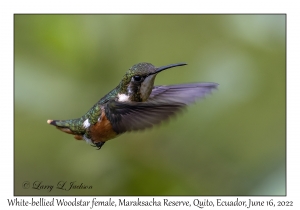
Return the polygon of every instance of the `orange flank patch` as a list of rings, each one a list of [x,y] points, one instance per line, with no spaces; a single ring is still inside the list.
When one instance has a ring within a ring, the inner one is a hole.
[[[83,140],[82,136],[81,135],[77,135],[72,132],[69,128],[63,128],[56,126],[56,128],[66,133],[74,135],[74,138],[77,140]]]
[[[68,128],[64,128],[56,126],[56,128],[64,132],[69,134],[73,134],[73,132]]]
[[[100,142],[104,142],[111,139],[116,137],[117,135],[115,131],[114,131],[110,122],[107,118],[104,111],[103,110],[101,115],[101,119],[100,123],[99,120],[95,125],[91,126],[90,125],[90,130],[91,140],[92,138],[94,143]]]
[[[77,140],[82,140],[83,139],[82,136],[78,135],[74,135],[74,138]]]

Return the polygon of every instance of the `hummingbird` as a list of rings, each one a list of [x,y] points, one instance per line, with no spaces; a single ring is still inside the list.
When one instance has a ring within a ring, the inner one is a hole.
[[[66,120],[47,120],[47,123],[66,133],[74,135],[74,139],[83,140],[95,147],[99,149],[109,140],[114,138],[126,132],[141,130],[151,127],[167,119],[183,109],[188,105],[203,97],[217,87],[218,83],[195,83],[161,86],[154,86],[155,79],[158,73],[170,68],[187,65],[186,63],[182,63],[172,64],[160,67],[156,67],[150,63],[143,62],[134,65],[127,71],[118,85],[111,91],[103,97],[88,111],[81,118]]]

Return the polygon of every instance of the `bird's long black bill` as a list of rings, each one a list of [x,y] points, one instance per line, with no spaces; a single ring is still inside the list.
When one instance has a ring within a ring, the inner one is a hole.
[[[183,66],[188,64],[184,63],[179,63],[177,64],[172,64],[165,66],[160,67],[156,69],[155,74],[167,69],[179,66]]]

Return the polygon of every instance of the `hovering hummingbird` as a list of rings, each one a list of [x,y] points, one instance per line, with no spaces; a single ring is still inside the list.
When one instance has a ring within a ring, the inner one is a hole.
[[[166,66],[156,67],[149,63],[138,63],[130,68],[123,77],[118,86],[107,94],[96,103],[88,112],[78,119],[64,120],[47,120],[47,123],[55,126],[60,130],[66,133],[74,135],[74,138],[78,140],[84,140],[99,149],[103,146],[106,141],[114,138],[125,132],[130,131],[142,130],[153,126],[168,118],[184,108],[184,107],[209,93],[219,85],[215,83],[198,83],[184,84],[165,86],[153,86],[155,78],[159,72],[168,69],[179,66],[188,65],[185,63],[171,64]]]

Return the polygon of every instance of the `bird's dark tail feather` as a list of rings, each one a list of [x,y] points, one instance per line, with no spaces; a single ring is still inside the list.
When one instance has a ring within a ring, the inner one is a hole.
[[[70,134],[74,134],[69,127],[69,123],[67,121],[61,120],[47,120],[47,122],[48,124],[56,126],[56,128],[66,133]]]
[[[51,125],[54,125],[55,127],[63,132],[74,135],[74,138],[78,140],[83,140],[83,138],[82,134],[78,133],[79,132],[75,133],[74,130],[72,131],[72,124],[78,120],[76,119],[72,119],[74,120],[47,120],[47,123]],[[73,128],[74,129],[74,125]]]

